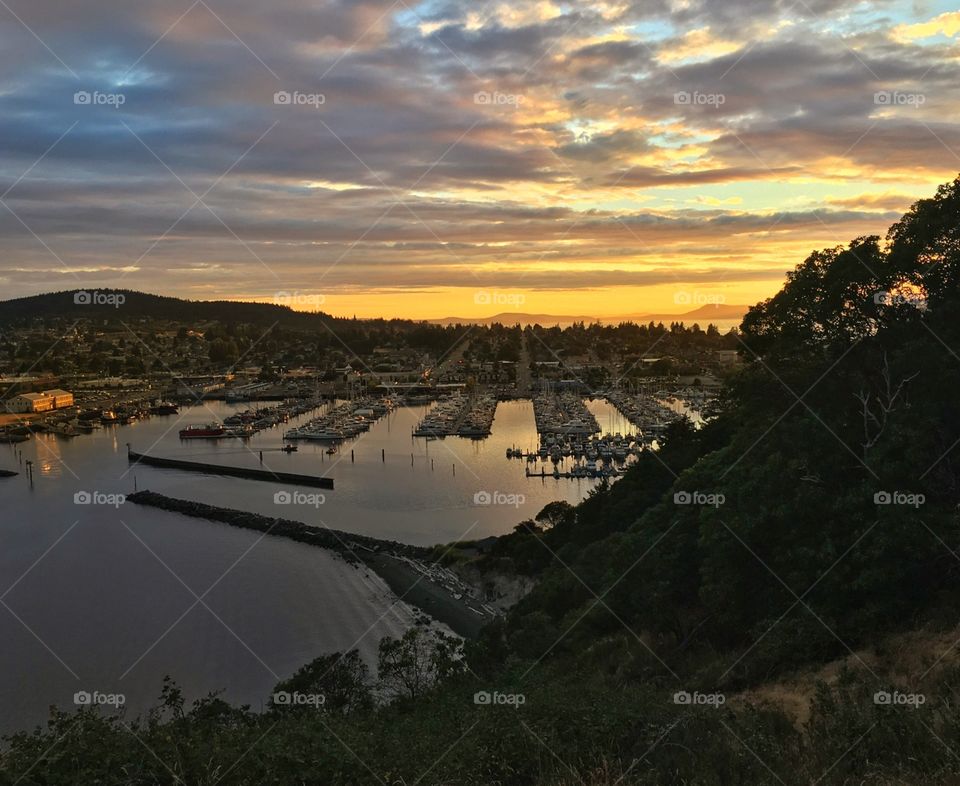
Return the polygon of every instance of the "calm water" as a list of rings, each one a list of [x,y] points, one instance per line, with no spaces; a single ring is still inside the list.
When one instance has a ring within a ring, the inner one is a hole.
[[[431,441],[411,438],[411,430],[427,408],[401,408],[330,457],[320,444],[301,443],[298,454],[279,453],[283,431],[295,423],[262,432],[244,444],[236,440],[180,442],[179,428],[223,418],[242,407],[217,403],[182,410],[178,416],[156,417],[127,426],[111,426],[69,441],[44,434],[18,446],[0,446],[0,468],[23,470],[20,459],[35,462],[33,489],[24,475],[0,481],[0,702],[0,729],[7,731],[42,721],[50,704],[70,706],[77,690],[125,693],[130,709],[139,710],[154,701],[165,673],[176,677],[190,698],[221,688],[228,700],[259,707],[275,682],[320,653],[357,646],[371,660],[382,635],[400,635],[413,618],[373,573],[351,567],[322,550],[141,506],[74,505],[76,492],[128,493],[136,488],[417,544],[428,544],[504,533],[554,499],[580,500],[595,482],[524,478],[525,462],[505,459],[506,447],[534,448],[537,444],[530,401],[500,404],[490,439],[477,442],[459,438]],[[128,465],[127,442],[137,451],[243,466],[263,466],[279,471],[330,475],[336,483],[321,505],[275,505],[274,495],[283,485]],[[521,505],[475,506],[474,495],[480,491],[525,497]]]

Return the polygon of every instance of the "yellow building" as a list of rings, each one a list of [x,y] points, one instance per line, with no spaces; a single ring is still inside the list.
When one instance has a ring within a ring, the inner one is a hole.
[[[44,390],[41,395],[49,397],[53,399],[53,408],[56,409],[73,406],[74,404],[74,397],[72,393],[60,389]]]
[[[39,413],[74,406],[74,397],[72,393],[58,388],[37,393],[24,393],[10,398],[6,403],[6,407],[9,412],[22,414]]]
[[[54,409],[54,400],[52,397],[36,393],[24,393],[13,397],[7,401],[7,408],[9,412],[24,414],[31,413],[44,412]]]

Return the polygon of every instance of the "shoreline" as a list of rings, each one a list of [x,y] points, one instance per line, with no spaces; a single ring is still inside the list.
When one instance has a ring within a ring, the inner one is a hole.
[[[295,520],[272,517],[175,498],[144,489],[127,496],[126,501],[188,516],[218,522],[244,529],[250,529],[333,551],[350,564],[364,564],[380,576],[399,600],[413,606],[465,638],[475,638],[481,628],[494,618],[481,608],[479,602],[460,592],[461,597],[431,577],[431,563],[426,562],[433,549],[325,528],[314,527]]]

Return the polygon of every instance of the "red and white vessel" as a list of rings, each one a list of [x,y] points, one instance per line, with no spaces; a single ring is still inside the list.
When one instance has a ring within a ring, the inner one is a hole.
[[[193,425],[179,431],[179,435],[181,439],[213,439],[222,437],[226,435],[227,429],[221,424],[216,423],[205,425]]]

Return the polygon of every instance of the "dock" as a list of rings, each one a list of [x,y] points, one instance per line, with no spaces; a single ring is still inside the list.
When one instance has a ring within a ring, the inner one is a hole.
[[[128,458],[130,462],[165,468],[226,476],[230,476],[262,481],[287,483],[295,485],[315,487],[331,490],[335,487],[332,478],[251,468],[218,465],[152,456],[136,453],[128,448]]]
[[[615,468],[608,468],[591,472],[587,472],[579,473],[567,471],[562,472],[541,470],[540,472],[532,472],[527,468],[524,475],[528,478],[559,479],[577,479],[582,480],[617,477],[623,474],[621,471]]]

